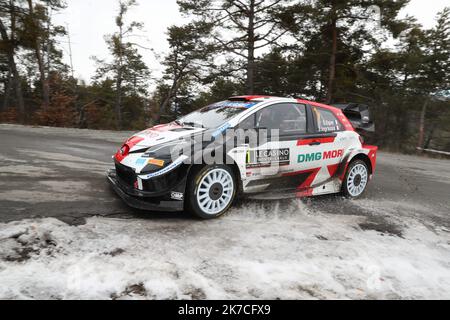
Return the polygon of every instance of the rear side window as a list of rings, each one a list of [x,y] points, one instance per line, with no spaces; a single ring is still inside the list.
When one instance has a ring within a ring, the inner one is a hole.
[[[328,110],[316,107],[312,108],[314,116],[315,117],[318,129],[318,132],[323,133],[331,133],[335,132],[344,131],[344,128],[342,124],[336,117],[333,112],[332,112]]]

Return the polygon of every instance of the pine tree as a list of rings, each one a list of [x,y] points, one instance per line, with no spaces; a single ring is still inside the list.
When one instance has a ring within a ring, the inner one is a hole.
[[[340,68],[342,64],[339,58],[345,58],[351,52],[357,53],[365,47],[377,43],[375,28],[391,31],[396,36],[403,30],[404,24],[396,18],[399,12],[410,0],[370,0],[312,0],[310,1],[300,1],[286,10],[281,16],[291,31],[292,35],[301,43],[316,50],[313,54],[320,60],[319,64],[323,64],[323,59],[327,58],[326,67],[321,72],[321,82],[320,87],[326,88],[326,103],[333,103],[336,99],[336,92],[342,83],[337,81],[339,74],[347,72],[346,67]],[[370,29],[363,26],[370,25]]]
[[[118,0],[119,11],[115,21],[118,31],[111,35],[106,37],[107,44],[113,60],[108,62],[101,60],[95,58],[98,68],[94,80],[113,79],[115,86],[115,97],[114,101],[117,127],[119,130],[123,128],[123,118],[124,98],[131,93],[138,94],[146,93],[147,82],[149,78],[150,72],[138,51],[136,44],[129,41],[128,40],[135,30],[141,30],[144,24],[134,21],[127,24],[125,20],[128,11],[138,3],[134,0]]]
[[[433,29],[426,31],[426,36],[427,42],[425,50],[427,55],[426,62],[426,72],[428,76],[428,83],[430,86],[430,91],[446,95],[450,95],[450,7],[447,7],[437,15],[437,24]]]
[[[212,37],[216,40],[219,51],[231,54],[244,62],[242,68],[246,73],[246,88],[247,94],[253,94],[255,91],[255,79],[257,52],[270,46],[278,44],[287,32],[281,25],[279,20],[276,17],[276,13],[290,0],[267,0],[263,1],[251,0],[177,0],[182,12],[195,16],[199,21],[203,21],[209,24],[213,27]]]
[[[39,72],[39,78],[42,91],[43,109],[47,109],[50,102],[50,90],[49,79],[52,56],[61,57],[61,52],[55,48],[55,36],[66,34],[64,28],[60,26],[52,27],[51,15],[53,11],[58,11],[65,8],[65,3],[60,0],[26,0],[26,7],[22,9],[26,12],[21,17],[23,27],[20,31],[20,36],[24,46],[30,48],[33,52]],[[61,63],[60,59],[57,60]]]
[[[173,26],[168,29],[170,52],[163,61],[165,68],[164,75],[162,81],[158,87],[158,94],[160,97],[158,115],[155,120],[160,123],[161,117],[165,116],[171,104],[175,99],[179,98],[178,94],[180,89],[189,87],[191,81],[203,82],[201,81],[206,74],[208,69],[212,67],[212,60],[213,46],[208,42],[207,37],[210,31],[210,25],[203,23],[193,23],[183,26]]]
[[[22,86],[22,81],[18,69],[16,61],[16,55],[19,45],[19,44],[16,38],[16,26],[18,13],[20,9],[14,0],[0,0],[0,33],[1,39],[0,52],[2,52],[7,59],[8,67],[8,82],[5,88],[10,88],[12,82],[14,83],[15,93],[16,94],[17,112],[22,123],[25,117],[25,107]],[[4,100],[8,97],[5,91],[5,95]],[[4,105],[9,101],[5,100]],[[8,34],[8,28],[10,31]]]

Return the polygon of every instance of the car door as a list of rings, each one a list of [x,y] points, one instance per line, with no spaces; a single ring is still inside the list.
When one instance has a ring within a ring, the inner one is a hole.
[[[255,143],[249,145],[246,162],[247,178],[244,186],[245,191],[249,193],[256,192],[291,190],[296,190],[309,176],[308,172],[298,172],[301,170],[298,160],[298,143],[306,137],[312,136],[315,130],[312,113],[309,106],[297,103],[279,103],[267,107],[256,112],[241,123],[241,128],[246,129],[253,127],[259,134],[259,140]],[[267,141],[262,137],[261,131],[269,132]],[[303,147],[304,149],[315,147],[312,143]]]
[[[297,158],[298,167],[300,172],[309,172],[309,178],[298,188],[303,190],[318,187],[332,180],[337,172],[339,167],[343,160],[350,140],[345,138],[345,131],[344,127],[331,110],[326,109],[319,107],[311,106],[310,109],[313,117],[314,127],[314,133],[304,137],[298,141]]]

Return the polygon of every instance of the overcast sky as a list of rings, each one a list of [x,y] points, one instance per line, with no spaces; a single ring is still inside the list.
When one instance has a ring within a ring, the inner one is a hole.
[[[69,27],[72,45],[73,61],[76,76],[89,81],[95,70],[95,66],[90,57],[107,58],[108,52],[104,39],[104,35],[115,31],[114,17],[117,11],[117,4],[115,0],[67,0],[68,8],[57,14],[54,18],[56,23]],[[145,26],[140,38],[136,39],[142,46],[153,48],[155,53],[148,50],[140,50],[145,60],[153,72],[159,74],[161,69],[155,54],[162,54],[168,50],[166,30],[168,26],[175,24],[182,24],[183,20],[175,0],[138,0],[140,5],[130,11],[129,19],[144,22]],[[410,5],[402,12],[402,16],[411,15],[417,18],[420,23],[429,28],[435,24],[435,15],[446,6],[450,6],[450,0],[411,0]],[[67,63],[69,62],[68,45],[63,43]]]

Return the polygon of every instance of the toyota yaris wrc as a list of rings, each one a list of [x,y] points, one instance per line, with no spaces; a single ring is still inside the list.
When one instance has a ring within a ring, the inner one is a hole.
[[[330,106],[305,100],[259,96],[242,96],[208,106],[179,119],[173,123],[157,126],[139,133],[129,139],[114,156],[115,169],[109,171],[108,178],[117,194],[130,206],[138,209],[157,211],[179,211],[188,210],[200,218],[209,219],[221,216],[230,208],[237,197],[244,197],[268,199],[283,198],[290,196],[301,197],[340,193],[350,198],[360,197],[364,192],[375,171],[376,165],[377,147],[366,145],[358,130],[374,131],[374,126],[367,106],[356,104]]]

